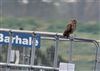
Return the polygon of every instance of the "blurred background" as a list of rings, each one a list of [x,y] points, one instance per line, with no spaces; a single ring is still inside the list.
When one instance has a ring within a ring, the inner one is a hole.
[[[0,0],[0,27],[2,28],[6,28],[19,29],[21,27],[25,29],[26,30],[32,30],[53,32],[58,32],[62,33],[65,28],[65,27],[70,19],[75,18],[78,22],[76,33],[78,33],[77,36],[88,37],[96,39],[100,38],[97,36],[100,34],[99,30],[100,32],[100,0]],[[82,35],[79,34],[81,33]]]
[[[17,29],[23,28],[24,30],[39,31],[50,32],[63,33],[64,30],[66,25],[67,25],[69,20],[74,18],[75,19],[78,21],[77,28],[75,32],[73,33],[77,36],[76,37],[86,38],[95,39],[99,40],[100,38],[100,0],[0,0],[0,28]],[[91,43],[86,43],[74,42],[73,45],[73,58],[72,56],[73,61],[76,65],[76,71],[93,71],[95,62],[95,57],[96,51],[95,53],[96,48],[94,48],[95,46]],[[41,40],[41,47],[40,49],[36,49],[36,52],[35,65],[40,65],[53,66],[54,53],[55,49],[55,41],[49,40]],[[63,41],[59,43],[59,47],[58,52],[59,50],[58,64],[59,66],[59,62],[66,62],[68,61],[68,57],[67,59],[69,52],[70,42],[63,42]],[[19,50],[20,54],[20,64],[29,64],[30,54],[31,48],[23,48],[23,49],[18,47],[14,48],[12,47],[13,50]],[[0,45],[0,62],[6,62],[7,59],[7,55],[8,45]],[[0,71],[4,71],[2,67]],[[100,70],[99,64],[98,69],[98,71]],[[13,69],[12,71],[17,68],[11,68]],[[25,69],[21,69],[19,70],[23,70],[25,71]],[[38,70],[33,70],[36,71],[40,71]]]

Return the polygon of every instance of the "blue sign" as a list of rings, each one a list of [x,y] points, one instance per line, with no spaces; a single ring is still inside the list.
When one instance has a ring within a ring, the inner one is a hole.
[[[32,47],[33,35],[28,33],[24,33],[20,32],[22,33],[16,32],[12,32],[12,38],[11,43],[12,41],[12,46],[21,46],[28,47]],[[9,32],[0,32],[0,44],[9,44],[10,40],[10,36]],[[36,34],[35,39],[36,37],[35,46],[35,47],[39,48],[40,46],[40,34]]]

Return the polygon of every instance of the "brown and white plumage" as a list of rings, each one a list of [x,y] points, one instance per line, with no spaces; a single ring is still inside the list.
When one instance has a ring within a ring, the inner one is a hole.
[[[67,26],[63,34],[63,36],[68,38],[70,35],[71,34],[75,31],[76,27],[76,25],[77,21],[75,20],[71,20]]]

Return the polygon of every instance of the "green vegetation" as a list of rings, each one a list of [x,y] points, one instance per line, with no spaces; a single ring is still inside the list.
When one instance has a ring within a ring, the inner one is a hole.
[[[18,29],[22,27],[23,28],[26,30],[39,31],[53,32],[62,33],[68,22],[67,20],[49,20],[47,21],[36,18],[8,18],[2,17],[4,18],[0,18],[0,28],[1,28]],[[73,45],[73,61],[76,65],[76,71],[92,71],[94,63],[95,57],[95,49],[93,44],[88,43],[84,43],[74,42]],[[43,40],[41,42],[41,48],[36,50],[37,57],[35,61],[35,64],[38,64],[38,62],[41,62],[41,64],[46,65],[52,66],[53,65],[54,51],[54,43],[53,41]],[[92,21],[94,22],[90,22],[84,23],[78,22],[77,27],[77,29],[75,33],[73,34],[77,34],[76,37],[89,38],[96,39],[100,38],[99,35],[100,37],[100,22],[96,22]],[[68,51],[70,46],[70,42],[63,42],[63,41],[59,43],[59,57],[58,62],[59,60],[58,64],[61,61],[66,62],[64,61],[68,61],[68,56],[69,52]],[[6,57],[6,52],[8,52],[4,49],[7,47],[4,47],[2,53],[3,51],[3,55],[0,55],[0,61],[4,60],[4,61],[6,60],[5,55]]]
[[[21,27],[25,29],[26,30],[42,31],[53,32],[58,32],[62,33],[66,26],[68,22],[67,20],[49,20],[47,21],[43,20],[36,18],[38,19],[34,18],[36,19],[32,18],[14,18],[12,17],[8,18],[2,17],[4,18],[0,18],[0,27],[3,28],[18,29]],[[91,38],[98,39],[100,34],[100,22],[89,21],[91,22],[86,22],[84,23],[78,22],[77,26],[77,30],[76,30],[75,34],[78,34],[76,36],[86,37],[87,38]],[[83,35],[80,35],[81,34]]]

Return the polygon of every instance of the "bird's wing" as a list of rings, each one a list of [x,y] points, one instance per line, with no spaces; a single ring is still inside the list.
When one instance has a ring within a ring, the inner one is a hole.
[[[65,36],[69,35],[69,33],[71,29],[71,25],[69,24],[68,24],[64,32],[63,31],[63,36]]]
[[[72,26],[70,25],[72,24],[68,24],[66,28],[67,31],[70,31]]]

